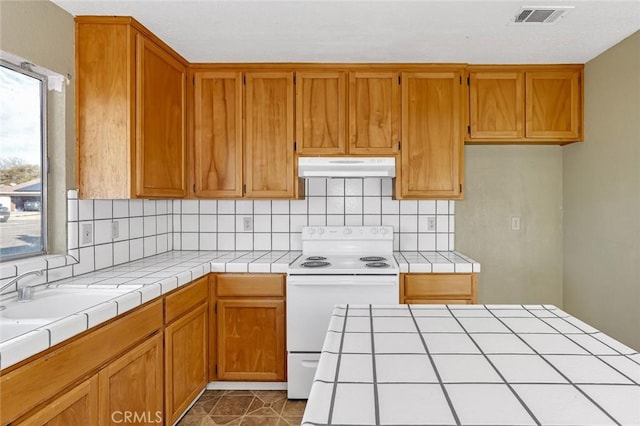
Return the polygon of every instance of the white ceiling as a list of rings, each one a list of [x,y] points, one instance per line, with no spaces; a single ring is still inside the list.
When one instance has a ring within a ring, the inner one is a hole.
[[[482,1],[389,0],[385,1],[341,0],[284,1],[262,0],[51,0],[73,15],[131,15],[172,47],[190,62],[340,62],[517,63],[585,63],[607,49],[640,29],[640,0],[622,1],[613,0],[535,1],[522,0]],[[553,24],[512,24],[513,18],[522,6],[559,6],[575,6],[561,19]]]

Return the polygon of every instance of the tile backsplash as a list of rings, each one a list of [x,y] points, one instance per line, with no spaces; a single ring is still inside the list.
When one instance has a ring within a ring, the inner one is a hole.
[[[306,226],[339,226],[388,225],[394,228],[394,249],[406,251],[454,251],[455,216],[455,202],[447,200],[392,200],[391,179],[371,178],[312,178],[305,181],[306,198],[302,200],[78,200],[76,190],[68,190],[68,255],[0,263],[0,284],[28,270],[45,269],[47,274],[42,277],[27,277],[23,282],[31,285],[58,280],[173,250],[301,250],[301,227]],[[83,238],[83,232],[89,228],[90,242]],[[427,228],[434,218],[435,230]]]
[[[395,231],[394,245],[396,250],[454,250],[455,202],[446,200],[439,201],[391,200],[391,180],[378,178],[314,178],[306,180],[306,199],[299,200],[173,200],[173,248],[185,250],[299,250],[301,245],[301,227],[306,226],[332,226],[391,225]],[[435,217],[435,230],[428,231],[428,217]],[[251,230],[244,230],[245,219],[252,224]]]

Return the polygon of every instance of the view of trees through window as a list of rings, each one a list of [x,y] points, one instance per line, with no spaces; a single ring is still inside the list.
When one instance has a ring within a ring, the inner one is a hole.
[[[42,163],[45,131],[44,127],[46,86],[44,77],[2,61],[0,65],[0,259],[4,259],[42,253],[46,246],[46,220],[43,191]]]

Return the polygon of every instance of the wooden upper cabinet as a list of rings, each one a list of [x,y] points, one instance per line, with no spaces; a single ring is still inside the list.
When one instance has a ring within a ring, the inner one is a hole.
[[[242,198],[243,172],[242,164],[243,154],[242,145],[243,137],[242,111],[243,105],[242,74],[238,72],[196,72],[194,76],[195,80],[194,143],[194,159],[195,193],[196,197],[227,198]]]
[[[469,130],[465,139],[470,143],[548,143],[565,144],[583,139],[582,128],[583,114],[582,97],[582,65],[538,65],[498,66],[475,65],[467,68],[469,75]]]
[[[185,116],[186,100],[186,67],[159,46],[137,33],[136,40],[136,143],[136,196],[141,197],[161,197],[178,198],[186,196],[186,120]]]
[[[293,198],[295,191],[294,160],[294,97],[292,72],[247,72],[245,94],[245,144],[244,173],[246,189],[245,196],[249,198]]]
[[[402,73],[402,132],[403,138],[401,152],[401,198],[442,198],[453,199],[462,197],[462,179],[463,173],[462,94],[461,71],[435,71]]]
[[[486,70],[484,71],[470,71],[469,76],[469,121],[470,127],[468,137],[472,139],[520,139],[524,137],[524,72],[520,71],[509,72],[497,70]]]
[[[400,129],[400,83],[397,72],[364,72],[355,71],[349,73],[349,140],[348,153],[353,154],[396,154],[398,150]]]
[[[559,139],[578,140],[582,139],[582,108],[581,79],[582,69],[576,70],[558,71],[554,70],[529,72],[526,73],[526,137],[538,139]]]
[[[301,154],[320,155],[345,154],[346,124],[346,78],[344,72],[321,71],[317,72],[296,72],[296,132],[297,152]]]
[[[77,182],[80,198],[110,199],[133,198],[179,198],[186,196],[186,76],[187,62],[131,17],[76,17],[76,128]]]

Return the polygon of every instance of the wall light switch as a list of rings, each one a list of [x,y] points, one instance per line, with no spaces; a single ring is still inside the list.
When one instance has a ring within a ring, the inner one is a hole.
[[[119,238],[119,222],[117,221],[113,221],[111,224],[111,230],[112,236],[111,234],[112,239],[116,239]]]
[[[93,225],[90,223],[84,223],[82,224],[81,225],[81,244],[91,244],[93,241]]]
[[[519,216],[512,216],[511,219],[511,230],[514,231],[520,231],[521,227],[521,217]]]
[[[251,217],[243,217],[243,230],[246,231],[253,231],[253,218]]]

